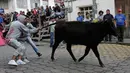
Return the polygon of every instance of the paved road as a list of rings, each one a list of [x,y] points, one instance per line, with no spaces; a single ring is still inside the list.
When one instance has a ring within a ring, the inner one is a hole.
[[[29,59],[31,62],[25,65],[20,65],[17,67],[11,67],[7,65],[8,62],[11,58],[12,54],[14,50],[11,47],[7,46],[0,47],[0,73],[130,73],[130,46],[123,45],[111,44],[101,44],[98,46],[101,57],[102,60],[105,65],[105,67],[103,68],[99,67],[98,61],[96,57],[95,56],[92,51],[89,54],[82,62],[78,63],[73,62],[73,61],[69,54],[66,50],[65,48],[61,48],[59,47],[56,51],[55,58],[57,59],[53,62],[50,60],[51,48],[47,47],[50,45],[47,43],[43,45],[45,46],[38,46],[40,50],[43,54],[44,55],[40,58],[38,58],[34,52],[31,48],[32,47],[25,45],[27,46]],[[81,57],[84,54],[85,46],[77,45],[72,47],[73,52],[77,59]]]

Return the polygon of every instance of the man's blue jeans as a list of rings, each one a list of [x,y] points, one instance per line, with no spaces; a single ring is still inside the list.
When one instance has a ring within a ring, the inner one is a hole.
[[[54,32],[50,32],[50,47],[52,47],[54,43]]]

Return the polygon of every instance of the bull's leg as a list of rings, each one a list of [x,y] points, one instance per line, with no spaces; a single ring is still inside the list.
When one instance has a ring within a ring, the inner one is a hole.
[[[94,53],[98,60],[101,67],[104,67],[104,65],[100,58],[99,51],[98,53],[98,48],[97,47],[93,47],[92,49]]]
[[[88,47],[86,47],[84,55],[78,60],[78,62],[82,61],[85,57],[86,56],[87,56],[90,50],[90,48]]]
[[[55,50],[56,50],[58,46],[61,41],[62,40],[57,40],[59,41],[55,40],[55,42],[53,46],[52,51],[51,58],[53,62],[55,60],[54,56]]]
[[[67,50],[75,62],[77,61],[77,60],[73,54],[71,48],[71,44],[67,44]]]

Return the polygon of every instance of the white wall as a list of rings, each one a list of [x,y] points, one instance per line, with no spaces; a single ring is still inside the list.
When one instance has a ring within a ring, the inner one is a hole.
[[[92,0],[76,0],[78,1],[74,1],[73,4],[73,11],[70,15],[69,13],[68,16],[69,21],[73,21],[76,20],[77,16],[77,12],[79,12],[79,7],[91,6],[93,4]],[[98,3],[97,8],[98,11],[103,10],[104,12],[105,14],[106,12],[107,11],[105,10],[110,9],[111,13],[111,14],[115,15],[115,4],[114,0],[97,0],[97,5]],[[67,3],[64,4],[67,6]],[[97,17],[97,14],[96,15]]]
[[[55,6],[54,0],[49,0],[49,6],[51,6],[51,7]]]
[[[106,10],[109,9],[110,9],[111,14],[115,16],[115,0],[97,0],[97,10],[100,11],[100,10],[104,11],[104,14],[106,14]]]
[[[9,9],[4,11],[6,12],[5,13],[17,11],[18,12],[22,11],[21,10],[26,12],[28,8],[26,9],[22,9],[17,7],[17,3],[15,2],[18,0],[9,0],[9,4],[8,2],[9,6]],[[26,0],[29,2],[31,0]]]
[[[44,1],[40,0],[40,4],[42,5],[39,5],[44,7],[45,10],[46,6],[47,4],[48,6],[48,1]]]
[[[79,12],[79,7],[88,6],[92,5],[92,0],[76,0],[78,1],[74,1],[73,4],[73,12],[68,14],[68,20],[70,21],[72,21],[76,20],[77,16],[77,12]],[[65,2],[65,6],[68,6],[67,2],[66,4]]]
[[[18,8],[16,2],[18,0],[9,0],[8,6],[9,4],[9,9],[4,11],[6,12],[5,13],[16,11],[18,12],[23,11],[25,11],[26,14],[27,9],[31,10],[31,1],[33,0],[27,0],[27,8],[23,9],[22,8]],[[47,4],[48,6],[48,2],[40,0],[39,4],[40,2],[39,6],[44,6],[44,8]],[[37,3],[38,3],[38,2],[37,1]]]
[[[15,0],[8,0],[8,9],[5,9],[5,13],[9,13],[14,11],[15,9],[14,4],[15,6],[14,1]]]

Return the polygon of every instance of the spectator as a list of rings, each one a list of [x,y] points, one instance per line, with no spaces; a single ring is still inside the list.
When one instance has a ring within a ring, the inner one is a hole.
[[[55,30],[54,29],[55,25],[51,25],[50,30],[50,47],[52,47],[54,43],[54,32]],[[49,24],[55,23],[55,21],[54,17],[53,17],[50,22]]]
[[[123,42],[124,32],[124,27],[127,27],[126,21],[126,17],[123,13],[122,15],[122,9],[118,9],[118,13],[115,17],[116,24],[117,28],[118,38],[118,42]]]
[[[103,20],[105,21],[106,20],[113,21],[114,19],[113,15],[111,13],[110,15],[110,10],[108,8],[106,11],[106,15],[104,15]],[[108,39],[110,43],[111,42],[112,36],[110,34],[105,37],[105,41],[108,41]]]
[[[13,12],[12,15],[12,21],[16,21],[18,16],[21,15],[17,13],[19,12]]]
[[[48,6],[46,6],[46,11],[45,9],[46,15],[46,16],[50,16],[51,14],[51,13]]]
[[[26,14],[29,18],[32,14],[29,10],[28,8],[27,10],[27,14]]]
[[[65,18],[65,13],[64,9],[61,9],[61,17],[64,18]]]
[[[103,16],[104,18],[103,13],[105,13],[101,10],[100,12],[99,10],[99,15],[97,19],[99,20],[97,21],[103,21]]]
[[[41,15],[42,21],[45,21],[46,17],[44,7],[42,5],[41,8],[42,14]]]
[[[78,21],[83,22],[84,19],[80,12],[78,12],[77,22]]]
[[[33,14],[36,15],[37,13],[37,11],[35,7],[33,10]]]
[[[86,12],[86,16],[84,20],[86,22],[90,22],[91,20],[90,16],[88,12]]]
[[[23,11],[22,10],[22,15],[26,16],[25,15],[25,12]]]
[[[55,8],[54,11],[57,12],[61,12],[61,9],[59,5],[57,4],[55,4]]]
[[[52,10],[55,11],[55,6],[54,7],[53,5]]]
[[[43,10],[39,7],[38,6],[38,11],[37,11],[40,17],[41,21],[41,25],[43,25],[43,21],[42,12]]]
[[[50,5],[49,8],[49,10],[52,14],[52,9]]]
[[[32,15],[34,12],[32,8],[31,11]]]
[[[65,8],[64,2],[61,2],[60,5],[61,8]]]

